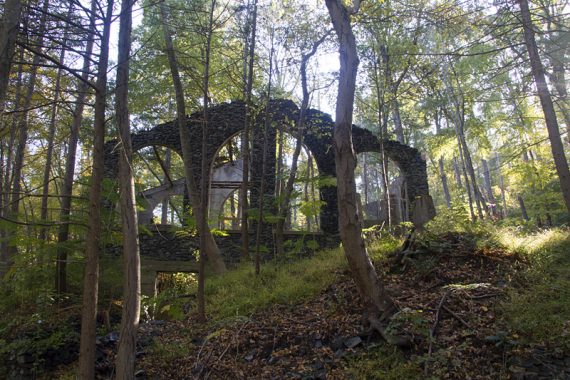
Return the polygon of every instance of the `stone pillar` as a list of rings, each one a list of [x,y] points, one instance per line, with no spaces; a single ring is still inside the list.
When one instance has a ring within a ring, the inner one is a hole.
[[[429,195],[423,195],[415,198],[411,208],[411,220],[414,224],[414,225],[418,230],[422,230],[424,225],[433,218],[436,214],[434,205],[432,197]]]
[[[267,142],[264,137],[264,117],[259,117],[253,131],[250,171],[250,209],[256,209],[250,212],[250,217],[257,217],[259,208],[259,198],[260,196],[262,177],[264,181],[264,192],[263,196],[264,200],[264,214],[275,212],[276,155],[276,134],[277,128],[272,122],[268,123],[266,132]],[[260,244],[268,248],[268,252],[273,252],[273,245],[272,225],[264,221],[262,225],[261,238]],[[255,236],[257,228],[257,222],[252,222],[250,231],[253,235],[253,239],[249,239],[253,248],[256,244]],[[265,165],[263,158],[264,149],[266,149]]]

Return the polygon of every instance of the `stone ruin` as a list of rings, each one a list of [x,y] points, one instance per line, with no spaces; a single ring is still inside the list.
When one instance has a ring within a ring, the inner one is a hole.
[[[214,160],[219,150],[233,137],[241,133],[245,124],[246,103],[239,101],[212,106],[209,110],[209,131],[206,155],[208,162],[211,193],[210,215],[215,221],[223,203],[229,194],[241,184],[242,165],[240,161],[214,169]],[[172,183],[144,191],[141,195],[146,199],[147,207],[139,215],[139,223],[149,225],[153,235],[141,235],[141,251],[144,275],[145,261],[153,263],[147,271],[155,274],[160,271],[195,271],[195,261],[188,258],[189,249],[198,247],[195,241],[182,242],[170,233],[166,227],[152,225],[152,211],[165,197],[184,193],[184,178]],[[400,168],[402,176],[401,181],[405,184],[407,199],[403,200],[407,213],[402,218],[422,225],[436,214],[429,192],[426,164],[418,150],[395,141],[384,140],[384,153]],[[320,175],[336,177],[332,136],[334,123],[330,116],[318,110],[310,109],[306,112],[304,145],[313,156]],[[276,176],[276,154],[267,154],[264,173],[262,174],[265,113],[261,112],[255,119],[256,126],[253,130],[250,170],[250,204],[257,205],[260,196],[261,178],[264,177],[266,190],[263,198],[270,210],[273,205]],[[291,100],[271,100],[269,104],[269,127],[266,134],[268,152],[275,152],[277,131],[281,128],[290,135],[296,135],[296,122],[299,112],[298,107]],[[311,236],[322,245],[338,244],[338,225],[337,192],[335,186],[324,186],[319,189],[320,199],[324,202],[320,212],[320,232]],[[132,135],[132,145],[135,152],[149,146],[165,146],[182,156],[178,128],[176,122],[172,121]],[[198,112],[187,117],[186,123],[191,135],[193,169],[197,178],[201,178],[202,140],[202,114]],[[380,152],[381,142],[371,131],[353,125],[353,145],[356,153]],[[108,141],[105,148],[105,169],[107,178],[117,178],[118,162],[117,141]],[[231,233],[228,237],[216,239],[229,262],[239,258],[239,236]],[[262,229],[262,240],[266,245],[273,240],[271,226],[265,224]],[[149,274],[147,293],[154,288]],[[221,180],[226,186],[216,186]],[[249,242],[256,244],[253,235]],[[360,208],[370,208],[369,204]]]

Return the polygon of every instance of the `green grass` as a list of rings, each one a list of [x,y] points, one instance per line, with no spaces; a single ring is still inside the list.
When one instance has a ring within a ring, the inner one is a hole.
[[[262,265],[260,275],[256,277],[252,263],[246,263],[222,276],[213,276],[206,279],[206,291],[207,312],[213,320],[242,316],[248,316],[252,313],[269,307],[274,304],[293,304],[316,295],[334,282],[338,277],[338,271],[347,269],[347,263],[342,248],[319,251],[312,257],[292,262],[272,262]],[[400,240],[387,237],[369,246],[368,252],[371,258],[377,260],[388,252],[392,251],[400,244]]]
[[[503,315],[508,325],[522,336],[524,341],[528,343],[543,343],[559,345],[566,349],[570,349],[570,232],[566,229],[554,229],[548,231],[540,232],[522,237],[507,233],[503,235],[503,243],[529,260],[529,267],[520,273],[517,279],[520,286],[510,292],[510,299],[503,306]]]
[[[346,373],[350,379],[389,380],[398,380],[405,379],[410,380],[423,378],[420,366],[416,361],[411,361],[405,358],[400,349],[385,343],[381,343],[376,346],[370,346],[365,354],[355,355],[347,358],[348,367]]]
[[[246,316],[275,304],[293,304],[315,295],[334,282],[337,276],[337,271],[346,267],[346,261],[342,249],[333,249],[319,252],[313,257],[289,263],[273,262],[262,265],[260,275],[256,277],[253,264],[245,263],[224,275],[207,278],[205,287],[208,314],[215,319],[221,319],[239,316]]]

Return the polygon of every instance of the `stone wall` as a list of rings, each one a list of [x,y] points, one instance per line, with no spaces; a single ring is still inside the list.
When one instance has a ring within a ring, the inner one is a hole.
[[[150,225],[149,231],[139,234],[141,255],[141,284],[143,295],[154,295],[156,276],[158,272],[198,272],[197,252],[199,241],[198,236],[193,236],[174,227],[166,225]],[[215,239],[226,262],[229,266],[237,265],[241,258],[241,233],[237,231],[227,231],[225,236],[216,236]],[[302,241],[316,240],[319,248],[326,248],[338,245],[338,240],[322,233],[285,232],[285,240],[294,244]],[[111,246],[106,248],[106,253],[118,258],[121,254],[122,248],[118,246]],[[262,260],[267,261],[274,258],[273,250],[262,253]],[[310,253],[306,246],[295,254],[305,255]],[[252,231],[250,238],[252,253],[255,247],[253,241],[254,235]]]
[[[257,116],[254,131],[251,171],[251,207],[257,207],[261,177],[266,181],[264,197],[269,208],[273,203],[275,180],[275,141],[276,131],[280,126],[288,133],[295,135],[295,124],[299,111],[298,107],[290,100],[272,100],[269,105],[270,115],[268,122],[267,139],[268,151],[265,174],[261,170],[264,141],[263,127],[266,123],[263,111]],[[304,143],[314,157],[320,174],[335,177],[335,165],[332,134],[335,125],[330,116],[317,110],[311,109],[307,112]],[[388,157],[398,165],[407,184],[409,205],[413,205],[416,199],[421,198],[429,199],[426,164],[418,150],[396,142],[387,140],[382,143]],[[242,131],[244,126],[245,106],[244,102],[230,102],[211,107],[209,115],[209,129],[206,155],[211,169],[217,152],[229,139]],[[133,149],[138,150],[148,146],[165,146],[181,154],[178,129],[176,123],[172,121],[132,135]],[[325,233],[334,235],[338,233],[337,191],[334,186],[320,188],[320,198],[326,203],[321,210],[320,221],[321,230]],[[190,131],[194,172],[199,177],[201,173],[201,164],[202,114],[198,112],[187,117],[186,126]],[[356,152],[380,152],[381,142],[372,132],[353,125],[353,143]],[[115,148],[117,142],[111,141],[106,144],[105,166],[107,178],[116,178],[118,158]],[[267,226],[263,233],[265,243],[270,232]],[[413,213],[412,206],[409,213]]]

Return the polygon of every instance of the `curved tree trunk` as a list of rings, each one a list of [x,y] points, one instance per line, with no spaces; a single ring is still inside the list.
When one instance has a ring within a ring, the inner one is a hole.
[[[161,20],[168,58],[174,85],[177,107],[177,122],[180,136],[187,187],[195,216],[198,222],[206,217],[203,213],[208,210],[202,210],[200,194],[197,186],[193,168],[192,156],[192,149],[190,145],[191,138],[190,133],[185,123],[186,117],[186,109],[183,89],[171,35],[167,20],[166,5],[161,1],[160,8]],[[197,223],[198,232],[202,237],[202,229],[204,228],[204,236],[203,246],[200,247],[206,254],[214,271],[219,274],[225,273],[226,267],[218,247],[207,224],[204,227],[201,223]]]
[[[352,143],[352,122],[356,75],[359,63],[356,47],[356,43],[350,22],[350,14],[341,0],[325,0],[335,30],[339,40],[340,71],[336,110],[336,117],[334,133],[334,142],[339,214],[339,229],[344,251],[351,271],[359,292],[369,310],[376,315],[382,314],[382,318],[388,318],[395,310],[395,306],[392,300],[388,295],[367,254],[364,242],[361,235],[361,224],[358,214],[356,197],[357,197],[354,171],[356,166],[356,158]],[[355,7],[358,7],[359,1],[354,1]]]

